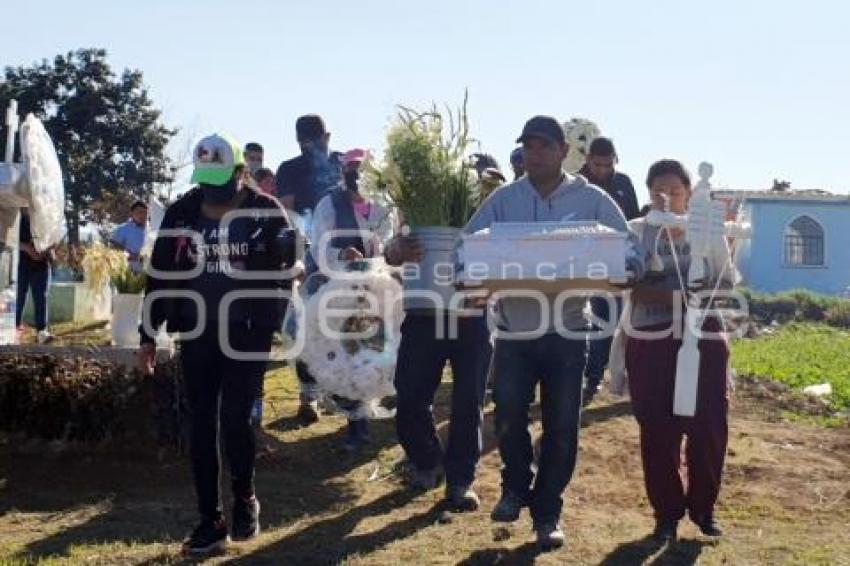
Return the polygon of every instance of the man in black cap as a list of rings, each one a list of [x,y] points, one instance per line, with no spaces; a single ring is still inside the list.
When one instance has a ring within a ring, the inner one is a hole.
[[[330,135],[322,118],[314,113],[299,117],[296,121],[296,137],[301,150],[301,155],[281,163],[276,174],[277,196],[284,207],[301,215],[305,222],[304,233],[310,233],[312,213],[319,201],[342,182],[342,153],[329,151]],[[309,374],[305,365],[297,360],[296,371],[301,387],[298,417],[308,425],[319,419],[318,404],[319,393],[314,378]],[[315,265],[308,259],[308,272],[315,271]]]
[[[558,295],[550,294],[543,297],[512,296],[497,301],[497,328],[492,365],[497,434],[502,461],[502,496],[491,516],[494,521],[511,522],[517,520],[523,507],[529,505],[539,546],[544,550],[559,548],[566,539],[559,525],[562,505],[561,496],[571,478],[576,462],[583,371],[585,364],[587,326],[583,312],[587,297],[571,296],[558,303]],[[536,116],[527,122],[517,142],[522,144],[525,175],[495,192],[481,206],[465,228],[465,233],[472,233],[489,227],[495,222],[556,222],[566,220],[597,221],[621,232],[627,232],[626,221],[617,204],[603,191],[587,182],[584,177],[563,172],[561,165],[569,150],[559,121],[547,116]],[[529,410],[538,381],[540,383],[543,432],[539,464],[535,474],[529,426]],[[641,270],[640,261],[628,267],[638,274]]]

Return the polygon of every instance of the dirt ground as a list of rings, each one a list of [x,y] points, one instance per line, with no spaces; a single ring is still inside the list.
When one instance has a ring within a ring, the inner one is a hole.
[[[850,564],[850,427],[828,428],[784,417],[786,409],[773,403],[758,384],[742,381],[735,396],[726,473],[717,515],[728,534],[717,544],[701,541],[693,525],[682,523],[679,542],[661,549],[645,539],[654,526],[643,488],[635,424],[627,401],[603,396],[584,412],[578,469],[565,495],[564,527],[569,541],[562,551],[536,556],[529,516],[506,528],[490,523],[489,514],[499,495],[499,456],[493,440],[492,404],[487,409],[485,449],[477,482],[483,508],[474,514],[447,516],[441,512],[441,489],[422,494],[406,490],[394,470],[402,455],[389,420],[374,423],[372,448],[355,457],[339,451],[345,422],[332,415],[305,429],[294,419],[298,388],[288,368],[268,375],[264,450],[258,461],[257,481],[265,532],[255,541],[231,546],[226,555],[208,560],[209,564],[516,564]],[[102,447],[88,453],[55,451],[50,445],[24,453],[12,449],[8,438],[0,448],[0,564],[179,564],[179,541],[194,521],[194,506],[187,462],[172,454],[159,463],[151,453],[124,446]],[[438,415],[444,429],[450,381],[444,383],[439,394]]]

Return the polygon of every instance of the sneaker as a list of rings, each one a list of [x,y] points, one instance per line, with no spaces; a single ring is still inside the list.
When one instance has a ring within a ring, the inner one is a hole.
[[[446,490],[446,495],[445,499],[450,509],[457,512],[469,512],[476,511],[480,505],[480,500],[477,494],[470,485],[447,485]]]
[[[693,521],[699,528],[702,534],[707,537],[718,538],[722,536],[723,532],[713,515],[707,515]]]
[[[348,429],[345,441],[343,443],[343,448],[347,451],[353,453],[357,452],[366,445],[371,442],[368,429],[368,419],[348,420]]]
[[[318,403],[318,401],[309,399],[302,395],[296,417],[308,425],[317,422],[320,418]]]
[[[238,498],[234,501],[232,523],[233,539],[237,541],[244,541],[256,537],[260,531],[259,519],[260,505],[256,497],[252,496],[246,499],[244,498]]]
[[[198,556],[209,554],[215,552],[223,552],[226,548],[230,540],[225,522],[222,518],[212,520],[208,519],[203,521],[197,525],[188,538],[184,540],[182,547],[182,551],[184,555]]]
[[[426,470],[419,469],[415,466],[411,466],[407,480],[410,487],[419,490],[429,491],[438,487],[442,483],[443,479],[442,470],[438,467]]]
[[[37,332],[37,343],[41,345],[46,344],[50,342],[54,339],[54,335],[52,335],[49,331],[45,330],[41,330]]]
[[[556,521],[549,523],[544,523],[535,527],[537,544],[541,552],[547,552],[558,549],[564,546],[565,542],[565,535]]]
[[[674,519],[658,519],[655,528],[652,534],[652,538],[659,543],[665,544],[675,540],[677,536],[678,520]]]
[[[496,522],[504,522],[508,523],[518,521],[521,511],[527,504],[524,498],[511,491],[504,491],[499,501],[491,513],[491,519]]]

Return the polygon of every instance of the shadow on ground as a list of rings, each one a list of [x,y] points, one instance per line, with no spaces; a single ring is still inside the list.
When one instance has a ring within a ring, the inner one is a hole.
[[[458,566],[475,566],[508,565],[515,566],[532,565],[539,554],[537,544],[529,542],[515,549],[498,548],[484,549],[473,552],[468,558],[458,562]]]
[[[655,541],[650,535],[641,539],[621,544],[603,559],[599,566],[622,566],[636,564],[650,564],[656,566],[690,566],[696,564],[704,546],[711,543],[693,539],[683,540],[681,539],[665,545]]]
[[[18,555],[23,561],[68,554],[70,545],[124,543],[130,544],[167,543],[180,540],[196,520],[194,494],[187,460],[177,457],[165,464],[156,463],[148,456],[133,456],[96,455],[83,457],[69,454],[58,457],[10,454],[0,460],[0,515],[13,511],[72,515],[80,513],[65,526],[56,524],[45,530],[55,532],[26,545]],[[341,429],[284,444],[273,434],[261,434],[262,449],[259,456],[256,477],[257,491],[263,504],[263,522],[269,529],[279,527],[304,516],[318,515],[347,504],[358,496],[357,486],[330,480],[343,477],[352,469],[372,459],[383,444],[379,442],[360,454],[348,455],[339,450],[345,432]],[[390,423],[378,423],[376,439],[391,438]],[[229,482],[225,471],[222,482],[225,509],[229,509]],[[80,523],[79,514],[91,516]]]
[[[380,516],[404,506],[413,500],[418,494],[410,490],[400,490],[392,492],[366,504],[354,507],[342,514],[313,524],[252,553],[232,560],[233,564],[336,564],[353,555],[365,555],[398,540],[414,535],[418,531],[435,523],[442,510],[439,503],[425,511],[415,514],[402,520],[387,524],[373,532],[351,536],[351,532],[366,518]]]

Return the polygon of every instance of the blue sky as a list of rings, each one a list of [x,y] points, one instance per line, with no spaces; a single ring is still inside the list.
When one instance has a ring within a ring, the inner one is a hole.
[[[336,149],[364,146],[379,150],[395,104],[459,103],[468,87],[474,137],[507,168],[507,156],[524,121],[533,114],[549,113],[564,121],[574,116],[593,119],[618,145],[621,169],[633,176],[641,200],[647,199],[642,180],[651,161],[663,157],[681,158],[693,171],[702,159],[715,163],[715,185],[737,188],[769,188],[773,177],[792,181],[794,188],[824,188],[843,193],[850,189],[850,39],[850,5],[840,1],[777,2],[720,0],[709,3],[658,1],[653,2],[471,1],[392,2],[388,0],[301,2],[243,1],[49,1],[17,2],[13,12],[6,6],[0,25],[0,65],[22,65],[80,47],[106,47],[114,67],[141,69],[167,124],[184,128],[172,152],[178,155],[187,135],[226,130],[242,141],[257,140],[267,147],[267,162],[273,165],[295,154],[294,121],[301,113],[314,112],[324,115]]]

